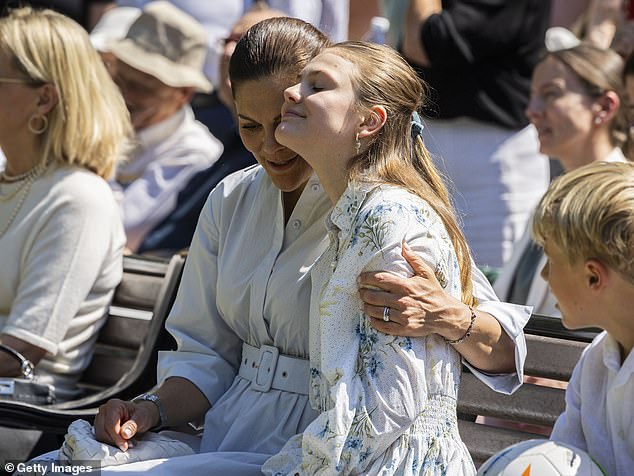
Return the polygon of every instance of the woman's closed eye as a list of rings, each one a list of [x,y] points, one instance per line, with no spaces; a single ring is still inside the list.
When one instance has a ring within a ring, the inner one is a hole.
[[[259,124],[251,123],[241,123],[239,127],[240,127],[241,130],[249,132],[252,132],[258,129],[260,126]]]

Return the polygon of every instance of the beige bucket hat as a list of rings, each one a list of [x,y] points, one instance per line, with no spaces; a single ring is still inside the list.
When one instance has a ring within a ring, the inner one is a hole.
[[[147,4],[140,15],[134,22],[123,39],[109,42],[107,47],[118,59],[132,67],[152,76],[169,86],[176,87],[193,87],[200,92],[211,92],[213,88],[211,84],[202,72],[207,52],[207,33],[203,26],[196,20],[167,1],[155,1]]]

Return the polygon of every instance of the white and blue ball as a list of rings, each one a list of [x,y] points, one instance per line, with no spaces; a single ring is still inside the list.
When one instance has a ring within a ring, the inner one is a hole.
[[[585,452],[571,445],[549,440],[535,440],[524,441],[503,449],[488,459],[479,469],[477,473],[478,476],[604,476],[605,474],[597,463]]]

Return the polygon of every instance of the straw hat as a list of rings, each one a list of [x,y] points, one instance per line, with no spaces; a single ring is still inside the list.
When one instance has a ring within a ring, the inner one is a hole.
[[[207,52],[207,33],[203,26],[192,17],[166,1],[155,1],[147,4],[140,15],[132,25],[123,39],[111,41],[107,45],[107,49],[123,62],[136,69],[152,76],[169,86],[176,87],[194,87],[200,92],[211,92],[212,86],[202,72]]]
[[[134,7],[115,7],[105,12],[90,33],[90,38],[93,45],[97,51],[103,52],[107,52],[107,44],[114,40],[120,40],[125,37],[132,23],[138,18],[141,13],[141,9]]]

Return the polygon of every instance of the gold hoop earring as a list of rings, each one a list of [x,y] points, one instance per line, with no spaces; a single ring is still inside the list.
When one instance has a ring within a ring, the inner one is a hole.
[[[46,131],[48,127],[48,118],[44,115],[40,115],[40,116],[33,114],[30,118],[28,122],[28,127],[31,132],[36,135],[40,135]],[[34,127],[33,122],[41,119],[42,123],[39,129]]]
[[[359,139],[359,133],[356,133],[355,139],[355,143],[356,155],[359,155],[361,147],[361,143]]]

